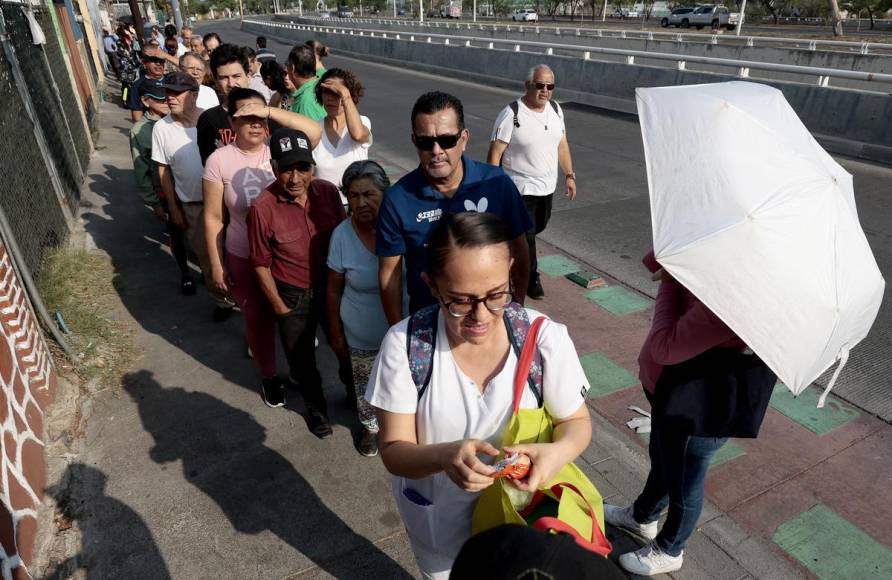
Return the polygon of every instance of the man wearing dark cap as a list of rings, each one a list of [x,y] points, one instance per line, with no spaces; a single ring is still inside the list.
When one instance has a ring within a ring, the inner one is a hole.
[[[152,161],[152,139],[154,127],[161,118],[169,113],[165,91],[160,80],[149,79],[140,85],[140,101],[146,112],[131,128],[130,135],[131,154],[133,158],[134,176],[138,192],[145,203],[151,207],[157,218],[166,223],[171,242],[171,250],[179,268],[182,280],[188,279],[189,268],[187,263],[185,242],[182,230],[176,228],[168,218],[165,200],[158,195],[162,190],[156,164]],[[195,294],[194,284],[190,286],[183,286],[182,291],[186,294]]]
[[[204,238],[202,180],[203,167],[197,144],[196,122],[201,112],[197,107],[198,83],[193,77],[183,71],[176,71],[165,76],[162,82],[170,112],[155,124],[152,137],[152,159],[157,163],[162,189],[169,204],[172,225],[185,232],[190,245],[197,258],[216,309],[214,313],[214,321],[225,320],[230,315],[233,304],[229,298],[215,290],[211,280],[211,270]],[[193,284],[191,277],[185,277],[182,282],[184,286]]]
[[[299,388],[308,410],[308,423],[311,433],[323,439],[333,434],[327,415],[327,407],[315,358],[315,336],[318,323],[324,320],[326,262],[331,234],[335,228],[346,216],[336,187],[328,181],[313,179],[313,159],[310,138],[301,131],[284,128],[274,132],[270,139],[270,149],[276,181],[254,202],[247,216],[248,234],[251,247],[251,259],[261,286],[277,316],[280,335],[290,368],[289,384]],[[272,407],[284,405],[284,386],[275,387],[265,383],[263,395],[265,403]]]
[[[140,91],[140,85],[145,82],[152,81],[159,81],[163,78],[165,69],[165,61],[162,57],[153,55],[152,51],[148,49],[152,42],[149,42],[143,53],[142,62],[145,69],[145,74],[135,81],[131,86],[126,107],[131,111],[131,118],[134,123],[142,117],[144,108],[141,100]]]

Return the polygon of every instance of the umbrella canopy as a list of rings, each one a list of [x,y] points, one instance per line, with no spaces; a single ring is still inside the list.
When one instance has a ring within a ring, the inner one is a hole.
[[[729,82],[715,84],[636,89],[647,166],[656,259],[667,271],[703,302],[758,354],[794,394],[798,394],[839,359],[843,359],[828,392],[852,348],[866,336],[878,312],[885,284],[858,220],[851,176],[819,146],[777,88],[749,82]]]

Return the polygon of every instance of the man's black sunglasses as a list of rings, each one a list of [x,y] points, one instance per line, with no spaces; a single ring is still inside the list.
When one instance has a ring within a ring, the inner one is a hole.
[[[547,89],[548,91],[552,91],[554,90],[556,85],[553,83],[545,83],[537,82],[535,83],[534,83],[537,90],[543,90]]]
[[[434,144],[438,144],[443,150],[448,150],[455,147],[462,136],[461,132],[453,135],[423,136],[414,135],[415,146],[420,150],[426,151],[430,151],[434,149]]]

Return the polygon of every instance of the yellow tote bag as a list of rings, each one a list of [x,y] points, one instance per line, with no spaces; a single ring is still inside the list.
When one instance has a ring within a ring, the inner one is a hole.
[[[603,501],[599,492],[583,472],[572,462],[562,468],[550,482],[535,493],[527,505],[518,510],[512,501],[512,495],[516,497],[519,492],[502,477],[482,492],[473,514],[472,534],[505,524],[529,525],[538,529],[567,533],[573,536],[578,544],[587,550],[606,556],[613,549],[604,534]],[[521,352],[515,377],[513,415],[502,437],[502,447],[520,444],[553,442],[553,423],[545,408],[519,409],[520,403],[535,352],[538,330],[545,318],[541,317],[532,323]]]

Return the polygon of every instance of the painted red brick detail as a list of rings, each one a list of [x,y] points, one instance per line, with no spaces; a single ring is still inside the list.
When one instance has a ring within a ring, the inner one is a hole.
[[[37,528],[37,506],[44,493],[47,475],[44,453],[44,414],[56,391],[56,378],[50,353],[44,341],[24,289],[20,284],[4,245],[0,242],[0,442],[3,448],[0,454],[0,558],[3,580],[31,578],[26,567],[31,563],[34,539]]]

